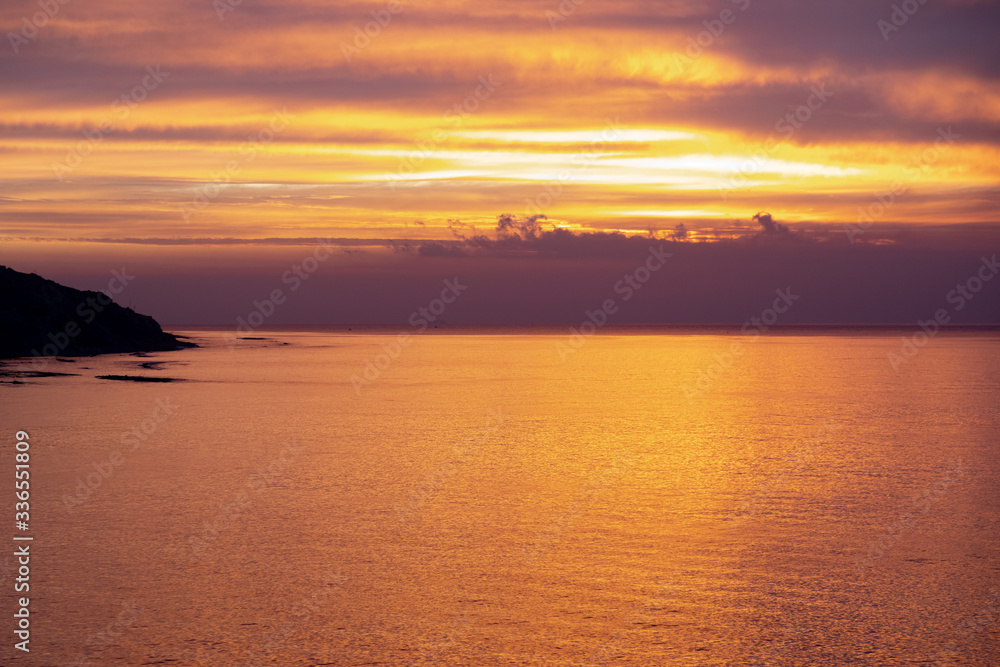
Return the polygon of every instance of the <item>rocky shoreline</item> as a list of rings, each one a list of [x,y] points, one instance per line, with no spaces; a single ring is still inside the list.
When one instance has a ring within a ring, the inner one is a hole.
[[[197,346],[162,330],[155,319],[119,305],[103,292],[77,290],[33,274],[19,272],[4,266],[0,267],[0,358],[89,356],[101,354],[164,351]]]

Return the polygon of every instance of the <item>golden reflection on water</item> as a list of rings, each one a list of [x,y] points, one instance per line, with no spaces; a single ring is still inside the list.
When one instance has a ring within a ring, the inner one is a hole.
[[[953,664],[1000,664],[996,624],[962,625],[996,602],[998,558],[998,339],[994,336],[939,336],[897,374],[886,359],[899,340],[891,336],[600,335],[560,360],[560,335],[424,335],[391,360],[377,359],[392,336],[280,332],[228,349],[224,332],[196,332],[201,348],[155,355],[163,369],[137,371],[140,358],[121,356],[79,360],[75,377],[40,379],[28,386],[3,388],[5,423],[32,431],[39,501],[37,635],[47,658],[68,665],[84,654],[95,664],[243,664],[694,665],[921,664],[949,652]],[[164,398],[179,407],[78,504],[66,500],[135,426],[142,428]],[[113,372],[161,374],[187,381],[157,385],[100,381],[93,376]],[[131,603],[135,621],[94,640]]]

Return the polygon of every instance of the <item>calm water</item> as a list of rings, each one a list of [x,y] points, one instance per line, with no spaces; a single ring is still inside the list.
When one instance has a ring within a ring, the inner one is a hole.
[[[895,371],[886,356],[900,349],[899,335],[796,335],[768,336],[601,334],[572,349],[565,333],[419,335],[390,363],[378,356],[394,335],[270,332],[229,347],[226,332],[189,331],[202,348],[140,357],[119,355],[52,364],[46,369],[80,374],[0,386],[4,435],[27,429],[32,443],[32,654],[13,660],[9,625],[0,663],[29,665],[522,665],[863,665],[1000,665],[1000,339],[996,334],[938,336]],[[108,373],[184,378],[185,383],[143,384],[95,379]],[[13,610],[12,556],[0,558],[7,610]]]

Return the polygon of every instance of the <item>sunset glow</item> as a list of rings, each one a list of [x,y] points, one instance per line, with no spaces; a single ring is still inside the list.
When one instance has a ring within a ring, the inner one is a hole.
[[[767,208],[787,221],[837,225],[850,222],[896,182],[907,189],[879,219],[884,224],[996,222],[1000,85],[972,59],[940,58],[917,38],[946,10],[972,30],[986,3],[931,3],[887,41],[876,25],[881,9],[862,3],[821,3],[805,13],[742,0],[711,7],[688,1],[653,7],[633,2],[492,4],[448,2],[392,5],[359,2],[334,8],[319,2],[223,4],[202,0],[136,9],[130,2],[69,2],[28,40],[16,34],[3,56],[0,127],[3,233],[12,239],[151,237],[266,237],[448,238],[449,219],[488,226],[498,213],[537,214],[585,229],[670,229],[679,219],[708,230]],[[2,24],[17,27],[37,6],[20,0],[0,8]],[[852,34],[854,41],[829,41],[828,27]]]
[[[0,396],[9,555],[0,557],[7,621],[0,665],[348,666],[709,667],[736,665],[999,665],[1000,477],[1000,0],[59,0],[2,0],[0,13]]]

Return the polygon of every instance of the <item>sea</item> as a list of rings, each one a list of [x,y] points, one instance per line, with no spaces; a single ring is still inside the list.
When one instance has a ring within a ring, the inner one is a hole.
[[[492,665],[1000,665],[1000,332],[801,328],[749,335],[738,328],[440,328],[420,332],[403,327],[276,329],[241,335],[229,328],[178,329],[200,347],[160,353],[8,361],[0,391],[4,446],[0,463],[12,538],[0,559],[2,665],[45,665]],[[30,519],[22,529],[13,521],[16,433],[29,442]],[[15,648],[19,598],[30,597],[30,653]],[[29,592],[15,592],[23,545],[30,545]]]

